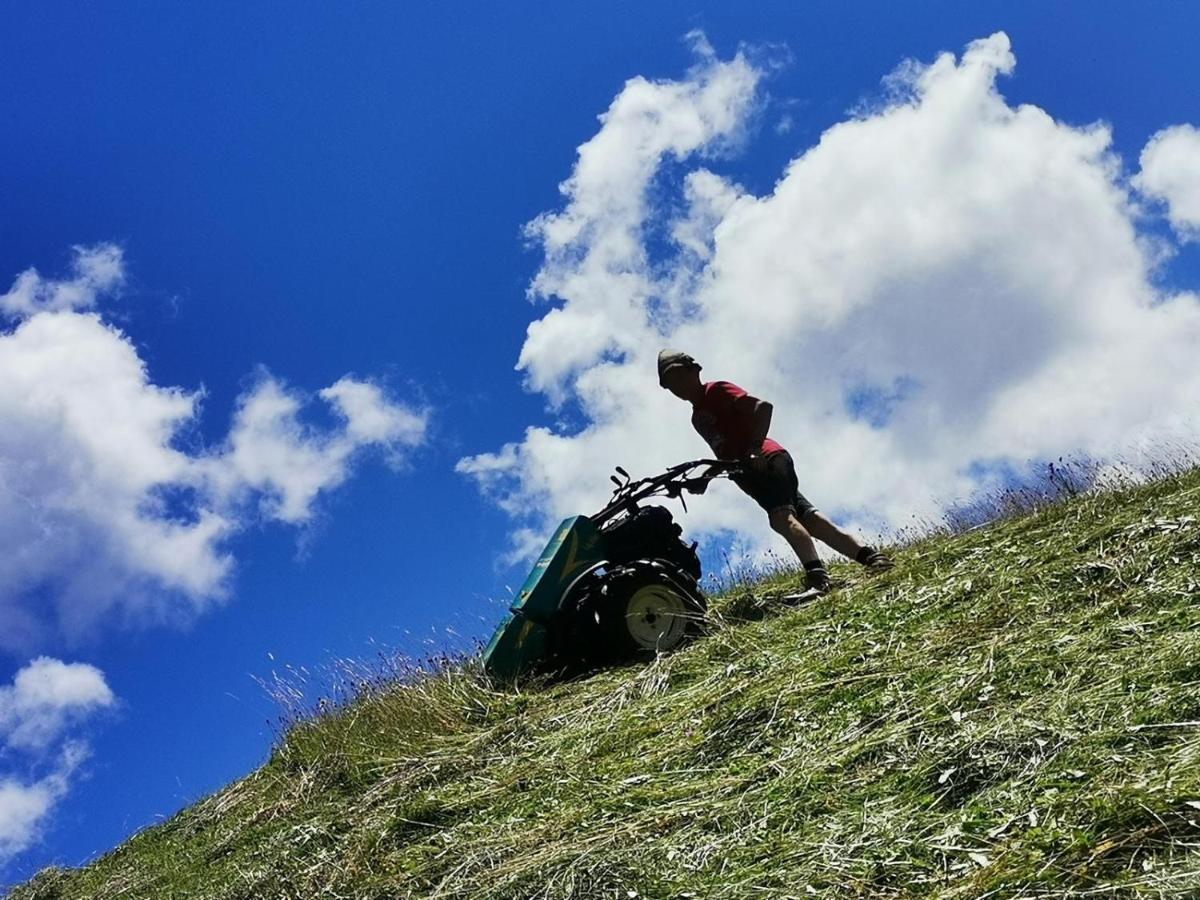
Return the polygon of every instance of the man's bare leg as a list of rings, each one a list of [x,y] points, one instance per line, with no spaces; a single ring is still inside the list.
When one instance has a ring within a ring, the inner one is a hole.
[[[821,560],[812,537],[790,506],[772,511],[769,515],[771,527],[786,539],[803,564],[806,586],[819,593],[827,592],[831,587],[830,577]]]
[[[802,527],[806,529],[808,534],[824,543],[841,554],[853,560],[864,546],[855,537],[840,528],[820,512],[813,510],[804,516]]]
[[[887,556],[876,549],[863,544],[853,536],[840,528],[818,511],[813,510],[803,517],[804,525],[811,536],[822,541],[833,549],[847,557],[867,567],[870,571],[879,572],[892,568],[894,563]]]
[[[809,532],[796,515],[794,510],[789,507],[773,510],[769,515],[770,522],[772,529],[784,537],[797,555],[802,563],[811,563],[820,560],[818,552]]]

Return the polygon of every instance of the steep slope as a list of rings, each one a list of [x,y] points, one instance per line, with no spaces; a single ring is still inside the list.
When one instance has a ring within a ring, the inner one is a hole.
[[[745,587],[717,605],[725,619],[712,636],[673,656],[547,689],[496,691],[468,667],[381,692],[294,728],[263,768],[77,871],[49,870],[11,895],[19,900],[81,898],[699,897],[922,896],[950,897],[1200,893],[1200,511],[1200,471],[1120,492],[1079,497],[966,534],[929,538],[897,553],[898,569],[874,580],[842,568],[843,590],[797,611],[773,609],[760,595],[789,585],[787,576]]]

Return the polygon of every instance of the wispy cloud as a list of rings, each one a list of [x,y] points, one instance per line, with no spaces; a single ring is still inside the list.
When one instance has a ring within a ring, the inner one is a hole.
[[[320,431],[303,425],[299,416],[308,399],[265,373],[254,387],[240,399],[231,431],[224,445],[206,459],[202,468],[219,506],[226,508],[247,497],[257,499],[259,511],[268,518],[296,525],[311,519],[317,495],[342,483],[349,474],[350,461],[356,452],[368,446],[379,446],[394,454],[423,443],[427,415],[390,402],[378,386],[346,377],[319,392],[320,399],[331,406],[343,422],[341,428]]]
[[[112,293],[121,287],[124,281],[123,251],[118,245],[103,243],[91,247],[74,246],[70,277],[63,279],[45,279],[33,267],[19,274],[9,291],[0,297],[0,313],[15,317],[28,317],[38,312],[88,309],[94,306],[101,295]]]
[[[65,797],[80,765],[89,757],[89,747],[80,730],[99,712],[112,707],[116,701],[101,672],[93,666],[39,657],[17,672],[11,685],[0,686],[0,740],[5,752],[0,756],[12,773],[0,775],[0,864],[34,844],[57,804]],[[15,774],[17,764],[30,775]]]

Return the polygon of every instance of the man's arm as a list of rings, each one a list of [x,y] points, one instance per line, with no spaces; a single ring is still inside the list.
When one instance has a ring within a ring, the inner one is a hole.
[[[772,404],[749,394],[737,385],[727,382],[715,382],[709,394],[709,403],[719,415],[733,415],[739,417],[749,417],[751,421],[750,448],[746,455],[750,456],[758,455],[769,430],[773,411]]]
[[[773,411],[772,405],[767,401],[749,397],[746,399],[753,399],[755,404],[752,411],[753,423],[750,455],[756,455],[760,452],[762,445],[768,434]]]
[[[745,392],[734,401],[735,408],[740,415],[748,416],[751,421],[749,449],[746,455],[753,456],[758,455],[769,430],[773,411],[773,405]]]

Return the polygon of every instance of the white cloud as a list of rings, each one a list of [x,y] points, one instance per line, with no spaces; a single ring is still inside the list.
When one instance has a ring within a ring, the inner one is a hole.
[[[123,250],[114,244],[103,243],[92,247],[74,246],[72,264],[72,277],[64,280],[50,280],[42,278],[35,268],[31,268],[19,274],[10,291],[0,297],[0,313],[16,317],[25,317],[41,311],[77,310],[93,307],[99,295],[111,293],[124,283]]]
[[[66,734],[78,730],[99,711],[113,706],[116,701],[101,672],[93,666],[39,657],[17,672],[12,685],[0,686],[0,740],[6,751],[1,758],[11,765],[19,761],[32,775],[0,774],[0,864],[34,844],[55,807],[67,794],[78,769],[91,753],[87,741]]]
[[[529,290],[532,298],[569,297],[571,301],[531,324],[517,367],[526,372],[528,385],[560,402],[572,375],[607,353],[633,350],[626,338],[645,329],[646,307],[655,286],[647,267],[643,230],[648,220],[647,188],[665,158],[682,159],[695,153],[717,153],[735,142],[750,111],[760,74],[741,53],[728,63],[717,60],[709,44],[697,33],[690,36],[699,59],[686,80],[653,82],[641,77],[630,79],[600,119],[601,130],[578,149],[579,159],[572,174],[559,188],[568,201],[563,211],[541,215],[527,226],[527,234],[542,243],[547,260]]]
[[[35,659],[17,673],[11,686],[0,686],[0,737],[8,747],[35,750],[43,749],[59,739],[70,725],[98,709],[111,706],[115,700],[100,670],[88,664],[70,663],[44,656]]]
[[[125,281],[121,253],[106,245],[78,249],[71,281],[45,281],[30,270],[19,276],[3,307],[17,322],[0,336],[0,537],[7,551],[0,559],[0,648],[27,651],[62,630],[71,640],[83,637],[106,615],[116,614],[133,623],[187,616],[224,597],[233,563],[226,541],[256,516],[291,523],[308,522],[320,495],[345,481],[359,452],[376,447],[393,459],[423,441],[427,413],[390,401],[378,386],[346,377],[320,393],[342,422],[326,429],[300,423],[308,398],[265,372],[239,403],[233,428],[224,444],[195,454],[180,450],[175,440],[196,421],[203,392],[155,385],[131,340],[95,313],[76,311]]]
[[[16,778],[0,778],[0,864],[7,861],[36,842],[40,830],[56,803],[64,797],[68,787],[67,778],[57,771],[34,782],[26,782]]]
[[[321,398],[333,404],[346,422],[346,433],[355,443],[377,443],[393,445],[415,446],[423,441],[427,422],[425,417],[388,401],[378,386],[344,377],[333,385],[320,391]]]
[[[345,424],[338,430],[319,430],[303,425],[299,417],[306,398],[267,376],[241,398],[226,446],[209,459],[208,477],[224,501],[255,492],[260,496],[260,510],[269,518],[297,525],[311,518],[317,494],[341,484],[348,475],[351,456],[365,446],[376,445],[395,451],[420,444],[424,439],[426,416],[389,402],[378,386],[344,377],[318,395],[333,406]]]
[[[1167,128],[1155,134],[1143,149],[1140,159],[1141,172],[1134,179],[1135,186],[1148,196],[1167,202],[1170,224],[1184,240],[1200,240],[1200,129],[1186,124]]]
[[[573,434],[537,426],[499,451],[468,457],[458,466],[514,518],[514,544],[528,549],[564,515],[595,510],[606,500],[611,465],[646,473],[708,452],[688,423],[688,407],[656,386],[655,355],[662,346],[683,347],[705,364],[704,377],[736,381],[776,406],[772,434],[792,451],[809,498],[856,528],[895,528],[938,517],[945,507],[991,485],[996,469],[1076,451],[1104,460],[1157,433],[1200,437],[1193,411],[1200,384],[1193,351],[1200,340],[1200,304],[1194,294],[1160,295],[1148,280],[1152,264],[1107,126],[1067,126],[1033,105],[1010,106],[995,86],[1016,64],[1005,34],[970,44],[960,61],[947,52],[928,65],[907,61],[884,80],[886,100],[835,125],[791,161],[770,194],[755,196],[697,164],[696,159],[745,126],[759,74],[740,56],[724,64],[706,54],[684,82],[650,93],[638,78],[627,83],[566,184],[567,208],[535,219],[531,231],[546,248],[533,291],[553,295],[557,306],[532,325],[518,365],[553,406],[573,401],[587,424]],[[784,549],[755,505],[730,484],[719,484],[693,506],[687,528],[701,538],[730,528],[754,547]],[[636,99],[642,133],[617,141],[613,112]],[[582,178],[592,147],[607,147],[606,171],[636,173],[622,178]],[[671,138],[690,105],[692,120],[716,123],[682,143]],[[728,115],[703,117],[715,83],[740,85],[721,92]],[[672,234],[677,248],[651,258],[646,236]],[[579,199],[584,184],[599,195]],[[669,155],[688,165],[662,166]]]

